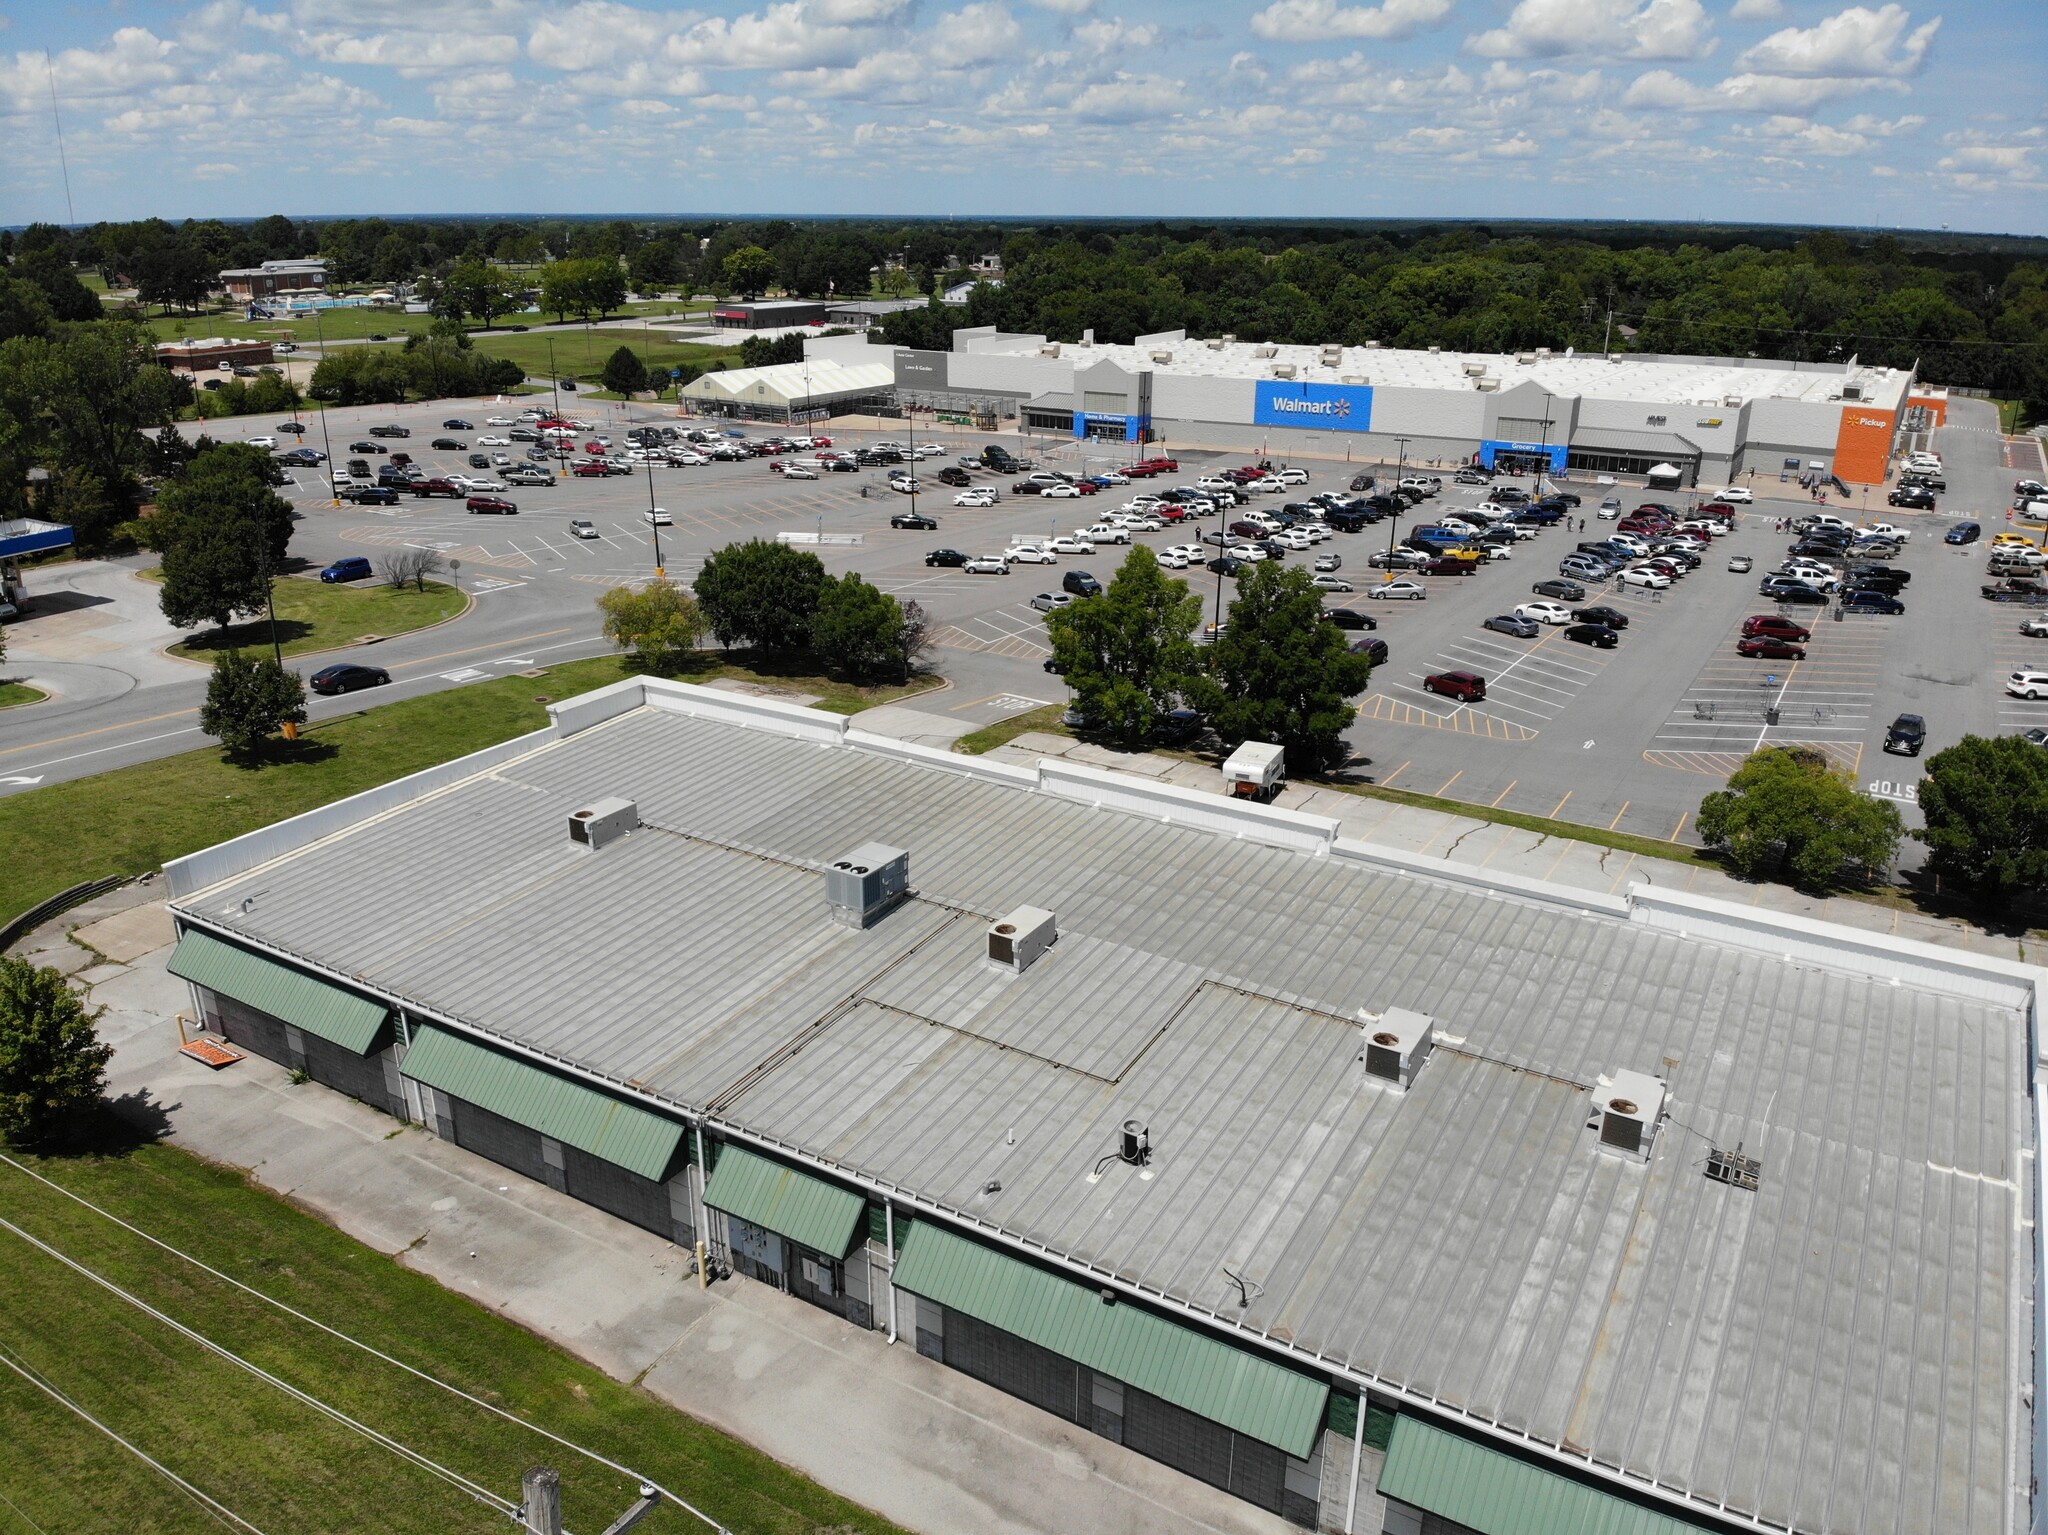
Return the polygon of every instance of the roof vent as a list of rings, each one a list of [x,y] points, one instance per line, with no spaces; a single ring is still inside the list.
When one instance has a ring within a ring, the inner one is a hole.
[[[1149,353],[1149,359],[1156,364],[1171,364],[1174,359],[1174,353],[1169,350],[1154,350]]]
[[[989,961],[1019,975],[1051,946],[1057,936],[1055,915],[1050,911],[1027,906],[1016,909],[990,926],[987,937]]]
[[[1442,345],[1432,344],[1427,349],[1428,354],[1435,355],[1442,353]]]
[[[1290,363],[1275,363],[1272,367],[1272,374],[1277,379],[1292,379],[1296,377],[1297,369],[1295,365]]]
[[[1481,392],[1497,392],[1500,387],[1500,382],[1497,378],[1487,377],[1480,377],[1475,380],[1475,389]]]
[[[908,852],[877,843],[869,843],[830,863],[825,870],[828,910],[833,921],[849,927],[865,928],[904,898],[908,891]]]
[[[1532,352],[1515,353],[1515,360],[1517,364],[1524,365],[1532,364],[1536,359],[1536,353]]]
[[[1659,1078],[1636,1072],[1619,1070],[1608,1084],[1594,1089],[1594,1126],[1597,1130],[1597,1146],[1603,1153],[1648,1162],[1665,1103],[1666,1086]]]
[[[1321,364],[1326,367],[1335,367],[1340,365],[1343,359],[1344,348],[1340,345],[1326,345],[1321,348],[1320,355]]]
[[[1212,351],[1220,351],[1225,348],[1226,343],[1224,339],[1219,337],[1206,340],[1203,344]]]
[[[1486,364],[1482,362],[1467,362],[1465,366],[1465,378],[1483,378],[1486,374]]]
[[[569,816],[569,834],[572,841],[596,850],[639,828],[640,823],[635,802],[619,797],[607,797],[573,813]]]
[[[1038,349],[1038,355],[1043,357],[1056,358],[1060,355],[1060,343],[1054,342],[1041,345]]]
[[[1234,344],[1238,339],[1235,333],[1223,333],[1220,339],[1223,344]]]
[[[1739,408],[1743,403],[1743,397],[1730,395],[1723,398],[1721,404],[1723,408]]]
[[[1127,1119],[1122,1124],[1120,1137],[1119,1156],[1123,1162],[1136,1166],[1148,1165],[1151,1157],[1148,1127],[1137,1119]]]
[[[1860,401],[1863,397],[1863,390],[1861,385],[1845,384],[1842,389],[1842,396],[1843,400]]]
[[[1253,355],[1260,359],[1271,359],[1277,355],[1277,347],[1274,343],[1258,344],[1254,349]]]
[[[1433,1022],[1429,1017],[1406,1009],[1391,1008],[1377,1018],[1365,1014],[1366,1044],[1361,1056],[1367,1076],[1403,1091],[1412,1085],[1415,1075],[1433,1047]]]
[[[1340,375],[1341,382],[1350,385],[1369,385],[1371,381],[1369,376],[1352,374]]]
[[[1382,342],[1376,339],[1368,339],[1364,344],[1367,349],[1378,349],[1382,347]]]

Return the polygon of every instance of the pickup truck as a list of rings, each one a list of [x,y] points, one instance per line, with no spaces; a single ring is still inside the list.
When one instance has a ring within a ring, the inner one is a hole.
[[[1981,596],[1986,600],[2005,603],[2019,603],[2038,606],[2048,605],[2048,589],[2036,582],[2009,578],[1995,583],[1986,583],[1980,587]]]
[[[421,498],[435,497],[462,498],[468,493],[444,478],[436,477],[415,482],[409,487],[413,496]]]

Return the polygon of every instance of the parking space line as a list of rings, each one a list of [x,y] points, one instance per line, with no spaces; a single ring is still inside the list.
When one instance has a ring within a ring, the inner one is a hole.
[[[1442,797],[1463,773],[1464,769],[1460,768],[1435,792],[1437,797]]]
[[[1515,787],[1519,780],[1512,780],[1491,803],[1491,807],[1497,808],[1500,804]]]
[[[1575,791],[1567,791],[1550,813],[1548,819],[1557,819]]]
[[[1632,801],[1625,800],[1613,819],[1610,823],[1609,830],[1613,830],[1617,827],[1620,820],[1626,813]]]
[[[1691,812],[1681,812],[1678,822],[1668,840],[1676,843]]]

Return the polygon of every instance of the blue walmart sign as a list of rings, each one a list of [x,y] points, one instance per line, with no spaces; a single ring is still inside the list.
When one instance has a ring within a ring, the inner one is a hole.
[[[1362,432],[1371,430],[1373,388],[1366,385],[1333,385],[1274,380],[1256,382],[1254,422],[1260,425]]]

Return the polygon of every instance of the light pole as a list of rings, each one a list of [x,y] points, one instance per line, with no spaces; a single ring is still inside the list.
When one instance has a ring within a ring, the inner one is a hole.
[[[1390,515],[1390,523],[1387,567],[1384,580],[1390,582],[1396,577],[1393,556],[1396,545],[1395,539],[1402,513],[1402,504],[1398,493],[1389,497],[1395,504],[1395,509]],[[1395,490],[1399,490],[1399,482],[1405,470],[1405,450],[1409,437],[1397,437],[1399,457]]]
[[[1550,407],[1554,398],[1547,390],[1544,395],[1545,401],[1545,414],[1542,420],[1541,454],[1538,461],[1536,476],[1536,497],[1539,501],[1543,495],[1543,482],[1544,470],[1548,462],[1548,428],[1551,423]]]
[[[653,539],[653,547],[655,562],[655,573],[658,579],[665,579],[665,571],[660,551],[659,532],[659,523],[656,513],[653,462],[651,457],[645,460],[649,495],[649,521]]]
[[[321,412],[323,440],[330,485],[331,506],[339,508],[338,492],[335,488],[331,440],[324,405]],[[321,322],[321,312],[317,306],[314,311],[316,322],[316,334],[322,361],[325,361],[324,346],[324,327]],[[310,374],[308,387],[310,395]]]
[[[559,394],[559,377],[556,366],[552,335],[547,336],[547,342],[550,366],[550,382],[553,401],[553,414],[558,421],[560,417]]]

